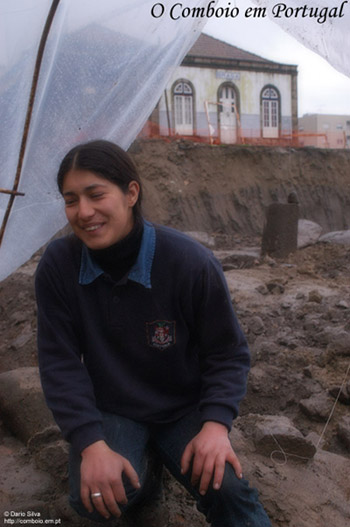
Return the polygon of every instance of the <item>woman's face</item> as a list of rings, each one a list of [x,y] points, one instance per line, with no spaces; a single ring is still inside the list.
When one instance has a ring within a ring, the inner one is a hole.
[[[62,192],[65,202],[65,210],[67,218],[74,232],[89,249],[101,249],[106,248],[123,239],[131,230],[133,226],[133,207],[137,201],[139,193],[139,185],[135,180],[130,183],[127,195],[114,183],[92,172],[84,170],[71,170],[64,177]]]

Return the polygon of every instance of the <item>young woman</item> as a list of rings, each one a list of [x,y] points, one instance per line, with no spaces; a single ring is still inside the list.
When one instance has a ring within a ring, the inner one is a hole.
[[[102,521],[112,516],[118,517],[149,498],[153,492],[154,472],[151,465],[154,457],[166,466],[197,500],[198,507],[213,527],[268,527],[270,523],[254,491],[243,478],[240,463],[232,448],[228,435],[233,419],[237,416],[239,403],[245,393],[249,359],[247,344],[235,316],[223,272],[211,252],[178,231],[150,223],[141,216],[141,184],[137,171],[130,158],[121,148],[107,141],[96,141],[74,147],[62,161],[58,174],[58,186],[65,202],[65,211],[74,234],[51,242],[39,265],[36,277],[39,363],[43,387],[47,402],[64,436],[71,444],[70,470],[71,504],[79,514]]]

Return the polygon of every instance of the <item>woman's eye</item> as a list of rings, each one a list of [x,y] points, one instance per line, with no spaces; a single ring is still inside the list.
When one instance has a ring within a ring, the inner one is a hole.
[[[99,198],[103,197],[103,193],[96,193],[94,194],[93,195],[92,193],[91,198],[95,199],[99,199]]]

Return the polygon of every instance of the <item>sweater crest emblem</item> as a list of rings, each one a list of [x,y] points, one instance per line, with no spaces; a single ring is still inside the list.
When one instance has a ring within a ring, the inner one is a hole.
[[[147,330],[148,344],[149,346],[160,350],[164,350],[175,344],[176,340],[175,325],[176,325],[175,321],[162,321],[158,320],[147,324]]]

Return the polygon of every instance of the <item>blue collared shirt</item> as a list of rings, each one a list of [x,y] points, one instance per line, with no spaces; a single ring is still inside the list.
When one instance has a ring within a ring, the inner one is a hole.
[[[151,289],[151,277],[152,265],[154,257],[156,240],[156,235],[154,226],[147,221],[144,221],[144,227],[141,244],[138,256],[128,275],[128,279],[141,284],[146,288]],[[85,245],[83,245],[79,278],[79,285],[87,285],[91,283],[97,278],[104,273],[104,272],[97,262],[94,261]]]

